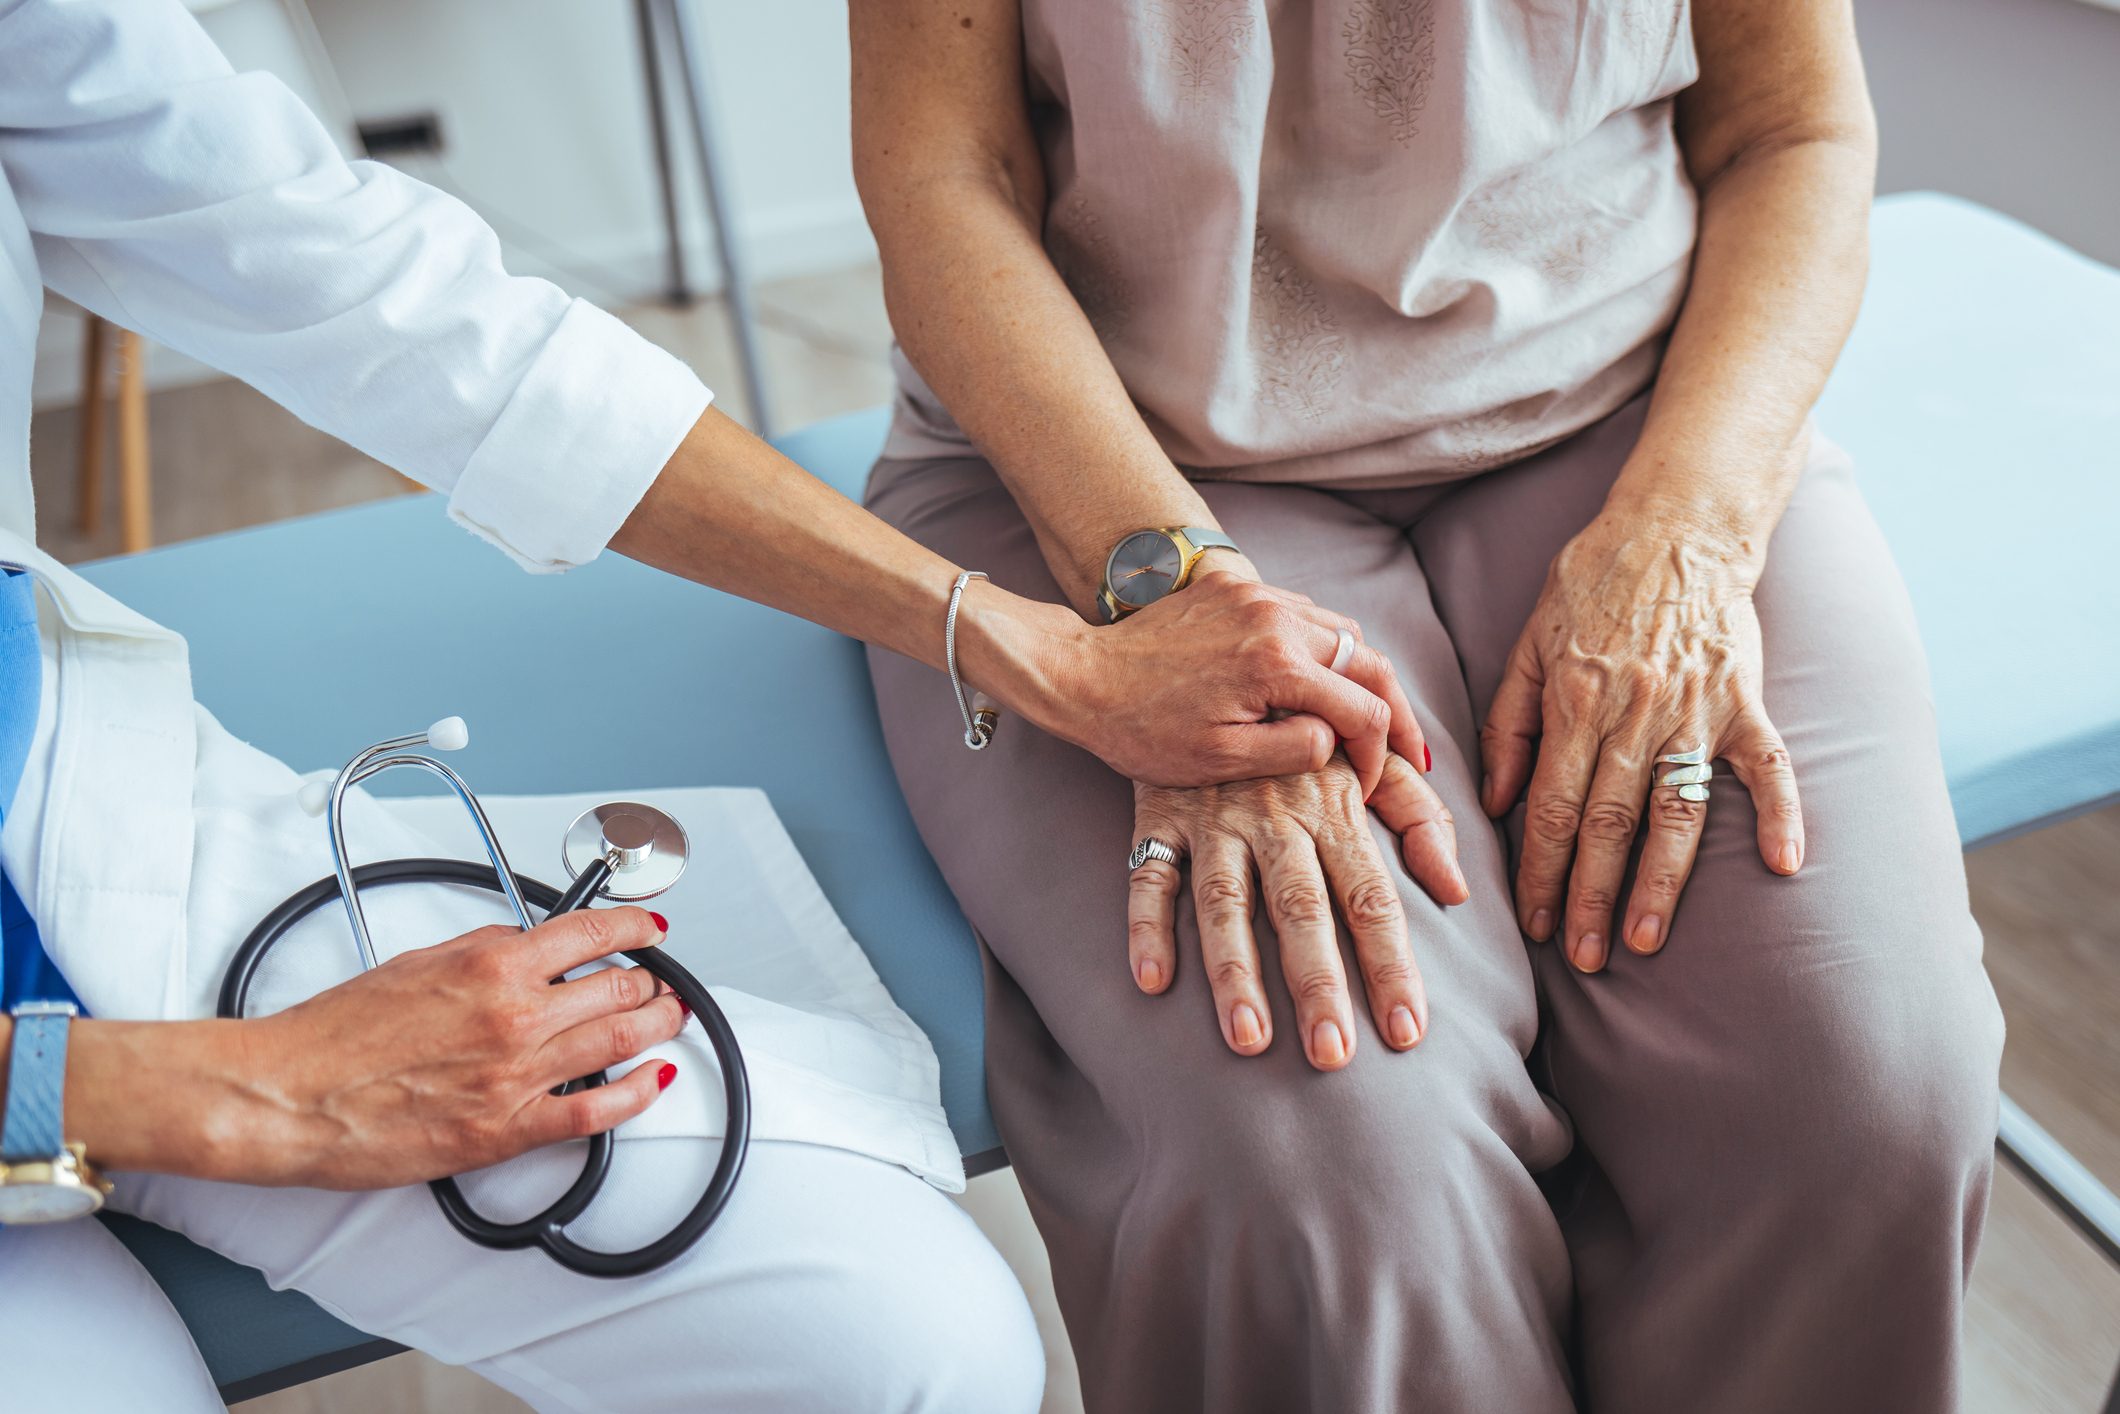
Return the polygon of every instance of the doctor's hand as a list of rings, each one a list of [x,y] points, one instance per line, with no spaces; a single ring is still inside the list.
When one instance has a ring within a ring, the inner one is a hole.
[[[496,1163],[537,1147],[610,1129],[647,1108],[675,1074],[669,1063],[643,1063],[603,1087],[552,1095],[565,1081],[626,1062],[678,1033],[686,1020],[679,1002],[644,968],[612,967],[552,985],[547,980],[612,953],[659,945],[665,932],[653,914],[631,907],[579,910],[523,933],[498,925],[402,955],[283,1012],[247,1020],[188,1022],[84,1021],[69,1078],[69,1111],[80,1108],[85,1140],[108,1166],[271,1185],[353,1190],[405,1185]]]
[[[1318,772],[1341,750],[1364,797],[1377,786],[1391,752],[1414,762],[1424,759],[1423,736],[1388,658],[1360,642],[1360,625],[1297,594],[1257,583],[1247,563],[1221,556],[1226,567],[1202,575],[1182,590],[1112,625],[1091,627],[1058,605],[1033,606],[1056,617],[1037,649],[1004,654],[1015,665],[1035,660],[1036,671],[1013,674],[1018,708],[1051,733],[1083,746],[1130,779],[1168,788]],[[1340,673],[1330,669],[1344,628],[1356,645]],[[972,591],[998,596],[1002,592],[976,581],[965,599],[968,613],[977,605]],[[967,659],[967,672],[981,682],[980,665]],[[1026,694],[1019,685],[1026,677],[1037,687]]]
[[[534,1148],[607,1130],[647,1108],[676,1073],[671,1064],[644,1063],[607,1085],[558,1096],[550,1092],[568,1080],[618,1065],[677,1035],[686,1020],[681,1004],[647,970],[615,966],[549,985],[549,980],[609,954],[660,945],[665,933],[656,916],[640,908],[581,909],[523,932],[497,925],[397,957],[290,1010],[257,1020],[265,1062],[253,1081],[277,1122],[272,1140],[280,1181],[321,1188],[366,1189],[423,1181],[502,1161]]]
[[[1258,1055],[1272,1043],[1272,1019],[1253,922],[1260,900],[1279,940],[1281,974],[1295,1007],[1301,1042],[1312,1066],[1329,1072],[1347,1064],[1356,1048],[1353,1005],[1335,925],[1335,904],[1352,938],[1372,1019],[1389,1046],[1410,1050],[1428,1030],[1427,1004],[1396,882],[1376,848],[1360,783],[1346,758],[1335,755],[1321,770],[1186,791],[1137,784],[1135,837],[1161,839],[1188,859],[1202,955],[1224,1041],[1240,1055]],[[1392,755],[1367,803],[1398,838],[1404,863],[1416,881],[1441,904],[1461,903],[1470,893],[1458,867],[1452,817],[1424,779],[1402,758]],[[1133,874],[1129,897],[1129,960],[1137,986],[1152,995],[1167,991],[1179,966],[1173,921],[1182,881],[1179,867],[1151,859]]]

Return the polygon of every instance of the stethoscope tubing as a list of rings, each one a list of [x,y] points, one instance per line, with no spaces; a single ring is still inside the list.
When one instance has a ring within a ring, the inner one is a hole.
[[[666,984],[688,1005],[706,1033],[722,1070],[728,1116],[721,1154],[700,1199],[677,1224],[656,1240],[631,1251],[609,1252],[583,1247],[563,1230],[586,1211],[608,1175],[614,1146],[609,1130],[590,1137],[581,1174],[562,1196],[543,1211],[518,1223],[499,1224],[477,1213],[453,1177],[429,1183],[444,1216],[465,1238],[496,1251],[539,1247],[562,1266],[583,1275],[608,1278],[642,1275],[665,1265],[690,1248],[720,1216],[740,1176],[750,1137],[750,1100],[747,1073],[733,1029],[706,986],[659,946],[622,954]],[[268,953],[300,919],[342,896],[340,879],[335,873],[297,892],[263,917],[239,947],[224,976],[216,1013],[223,1018],[243,1017],[254,976]],[[357,866],[349,872],[353,888],[409,883],[461,884],[506,894],[499,872],[489,864],[446,858],[405,858]],[[550,918],[590,902],[604,881],[606,869],[600,863],[583,872],[565,893],[518,873],[512,877],[523,898]],[[601,1072],[569,1083],[565,1089],[606,1084],[606,1077]]]

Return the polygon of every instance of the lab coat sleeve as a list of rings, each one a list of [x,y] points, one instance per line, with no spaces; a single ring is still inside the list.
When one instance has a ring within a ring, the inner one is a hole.
[[[378,163],[346,161],[319,122],[281,82],[263,73],[237,75],[177,0],[0,0],[0,166],[30,226],[44,283],[96,313],[248,381],[301,418],[449,496],[449,514],[532,570],[561,570],[594,558],[627,517],[712,396],[684,365],[600,310],[541,280],[508,275],[493,232],[461,202]]]

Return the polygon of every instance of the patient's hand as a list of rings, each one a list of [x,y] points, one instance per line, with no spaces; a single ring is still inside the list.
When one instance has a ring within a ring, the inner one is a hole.
[[[284,1012],[257,1019],[186,1022],[81,1021],[69,1046],[69,1127],[109,1169],[160,1172],[265,1185],[367,1190],[427,1180],[499,1162],[533,1148],[609,1129],[647,1108],[675,1072],[668,1064],[643,1063],[610,1084],[562,1096],[549,1093],[564,1081],[628,1061],[679,1032],[685,1019],[678,1001],[644,968],[610,968],[550,986],[547,980],[614,952],[657,946],[665,935],[653,915],[635,907],[573,912],[523,933],[495,926],[399,956]]]
[[[1344,1067],[1355,1050],[1353,1008],[1334,923],[1335,901],[1354,941],[1372,1016],[1388,1044],[1402,1050],[1416,1045],[1428,1026],[1427,1005],[1395,879],[1376,850],[1357,777],[1343,756],[1317,771],[1194,790],[1136,785],[1136,836],[1161,839],[1189,857],[1203,954],[1224,1039],[1240,1055],[1261,1054],[1272,1041],[1271,1020],[1254,932],[1255,872],[1278,940],[1283,976],[1293,999],[1307,1057],[1321,1071]],[[1418,772],[1393,755],[1369,804],[1401,840],[1403,859],[1415,879],[1440,903],[1461,903],[1469,893],[1455,859],[1456,840],[1450,814]],[[1178,964],[1173,923],[1181,870],[1153,859],[1134,874],[1129,899],[1129,959],[1138,986],[1153,995],[1168,989]]]

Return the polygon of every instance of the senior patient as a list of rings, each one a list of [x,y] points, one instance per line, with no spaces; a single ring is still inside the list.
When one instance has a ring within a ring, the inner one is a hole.
[[[1845,458],[1807,420],[1859,303],[1875,143],[1846,0],[1654,0],[1533,6],[1458,0],[1179,0],[1152,6],[867,0],[854,6],[857,161],[905,363],[896,429],[870,484],[869,506],[938,551],[1091,617],[1189,593],[1190,566],[1261,579],[1350,616],[1400,670],[1429,736],[1369,796],[1345,765],[1205,790],[1127,782],[1061,741],[1023,733],[972,763],[927,731],[942,691],[919,664],[871,656],[889,744],[918,821],[988,950],[989,1080],[1000,1127],[1044,1234],[1093,1411],[1941,1411],[1955,1405],[1963,1292],[1988,1200],[2001,1028],[1970,916],[1910,609]],[[1222,679],[1173,666],[1152,701],[1175,711]]]
[[[546,984],[584,962],[660,942],[668,925],[639,908],[577,913],[529,931],[464,931],[259,1020],[208,1021],[228,958],[264,908],[331,868],[319,828],[298,810],[293,772],[234,739],[193,703],[183,640],[106,596],[35,547],[26,427],[42,285],[254,382],[303,416],[449,494],[449,514],[533,570],[564,570],[606,547],[940,664],[955,565],[890,530],[715,413],[691,372],[596,309],[501,269],[494,235],[461,205],[384,167],[344,163],[323,128],[274,80],[233,73],[175,0],[0,0],[0,430],[0,850],[0,989],[6,1004],[78,997],[87,1020],[0,1019],[0,1223],[53,1215],[50,1170],[64,1139],[118,1179],[111,1201],[253,1266],[367,1330],[472,1366],[543,1410],[1010,1411],[1038,1404],[1041,1350],[1022,1294],[968,1219],[927,1182],[962,1179],[933,1088],[933,1054],[897,1013],[837,1017],[843,1057],[778,1031],[742,1040],[785,1104],[761,1103],[745,1176],[712,1233],[679,1260],[637,1279],[592,1281],[530,1254],[474,1248],[450,1230],[420,1181],[524,1156],[510,1181],[570,1180],[579,1156],[547,1147],[640,1117],[669,1086],[718,1085],[675,1000],[635,969]],[[1371,650],[1339,663],[1336,614],[1302,605],[1263,636],[1255,618],[1285,598],[1223,574],[1115,632],[975,580],[955,622],[960,661],[1011,714],[1100,754],[1119,770],[1176,785],[1319,767],[1341,742],[1371,783],[1419,737],[1388,665]],[[219,1409],[206,1368],[150,1279],[97,1223],[0,1229],[0,1380],[23,1407]],[[617,1147],[607,1231],[579,1235],[604,1250],[642,1243],[689,1207],[720,1151],[717,1110]],[[1164,673],[1213,674],[1244,667],[1181,705],[1151,700]],[[392,820],[374,817],[363,834],[387,854],[415,853]],[[554,1094],[558,1082],[607,1067],[606,1087]]]

